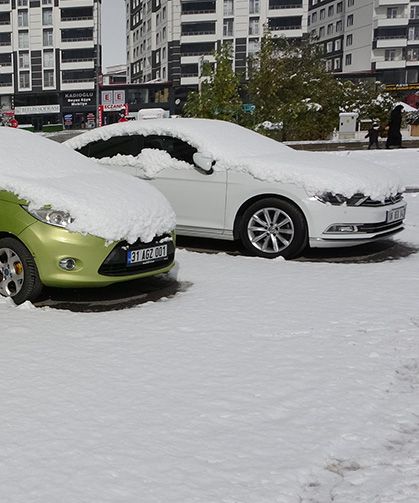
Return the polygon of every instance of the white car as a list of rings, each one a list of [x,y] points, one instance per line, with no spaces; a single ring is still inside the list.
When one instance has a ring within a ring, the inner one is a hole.
[[[181,235],[241,241],[248,251],[258,256],[272,258],[279,256],[290,258],[298,256],[307,245],[314,247],[340,247],[357,245],[388,237],[403,229],[406,206],[402,196],[403,186],[395,173],[367,164],[360,165],[348,160],[319,153],[297,151],[248,129],[230,123],[214,120],[177,118],[140,120],[106,126],[82,134],[66,142],[68,146],[89,157],[98,159],[103,165],[148,180],[166,196],[174,208],[177,218],[177,233]]]

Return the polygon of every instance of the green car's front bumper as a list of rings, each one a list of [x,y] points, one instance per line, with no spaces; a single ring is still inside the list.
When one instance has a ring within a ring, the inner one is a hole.
[[[89,235],[84,235],[46,224],[34,219],[34,223],[25,228],[17,237],[24,243],[34,257],[41,281],[45,286],[58,287],[91,287],[106,286],[111,284],[145,277],[168,272],[174,266],[174,244],[172,240],[168,243],[169,255],[166,261],[159,262],[145,266],[127,266],[124,258],[126,254],[127,243],[115,242],[108,245],[104,239]],[[76,266],[74,270],[68,271],[60,268],[59,261],[68,258],[75,258]],[[103,266],[106,260],[112,252],[119,262],[114,268],[114,272]],[[154,246],[154,242],[140,245],[140,247]],[[103,273],[99,272],[100,269],[108,269]]]
[[[107,244],[105,240],[94,236],[83,235],[36,221],[17,236],[29,250],[35,259],[41,281],[45,286],[78,288],[104,286],[123,281],[131,280],[168,272],[174,266],[174,247],[173,240],[169,244],[169,255],[167,260],[161,263],[156,263],[141,267],[128,266],[121,259],[126,254],[120,250],[129,247],[127,243],[117,243]],[[119,263],[115,272],[100,273],[99,269],[104,269],[103,264],[112,252],[116,252],[121,251]],[[60,268],[59,261],[68,258],[75,259],[76,265],[75,269],[68,271]],[[141,247],[153,246],[149,242]]]

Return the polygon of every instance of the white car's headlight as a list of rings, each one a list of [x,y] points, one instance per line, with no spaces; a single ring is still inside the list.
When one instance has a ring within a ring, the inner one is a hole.
[[[59,227],[66,228],[74,220],[69,213],[61,210],[56,210],[46,207],[35,209],[24,206],[24,209],[37,219],[47,224]]]

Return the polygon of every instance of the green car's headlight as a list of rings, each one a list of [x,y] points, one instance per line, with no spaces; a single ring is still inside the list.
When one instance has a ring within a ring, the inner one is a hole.
[[[70,223],[74,221],[70,214],[67,212],[46,207],[35,209],[24,206],[24,209],[37,219],[47,224],[59,227],[66,228]]]

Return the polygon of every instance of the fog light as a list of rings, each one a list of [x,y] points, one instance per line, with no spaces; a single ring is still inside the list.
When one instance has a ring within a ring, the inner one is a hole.
[[[59,261],[59,266],[63,269],[67,271],[71,271],[75,269],[76,265],[76,260],[73,258],[64,258]]]
[[[348,224],[335,224],[331,226],[326,230],[326,233],[353,233],[358,232],[358,228],[356,225]]]

